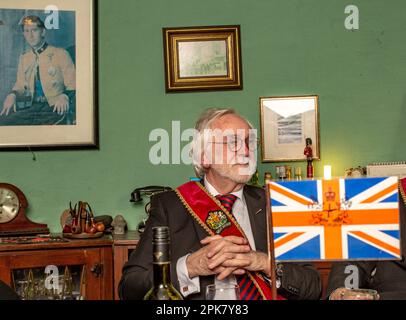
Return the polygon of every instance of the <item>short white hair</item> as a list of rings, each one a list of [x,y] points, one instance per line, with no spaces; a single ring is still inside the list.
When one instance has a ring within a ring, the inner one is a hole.
[[[250,122],[237,113],[234,109],[230,108],[209,108],[204,110],[196,122],[195,127],[196,134],[195,135],[192,142],[190,152],[196,176],[203,179],[207,169],[202,166],[202,155],[205,149],[207,142],[207,138],[204,133],[210,131],[207,129],[212,129],[212,125],[214,121],[226,115],[235,115],[246,121],[250,128],[252,129],[253,127]]]

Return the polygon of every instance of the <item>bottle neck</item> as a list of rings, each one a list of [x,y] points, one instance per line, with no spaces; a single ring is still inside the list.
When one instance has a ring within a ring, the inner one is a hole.
[[[153,246],[153,270],[154,282],[155,286],[162,284],[166,285],[171,283],[170,274],[170,247],[169,242],[162,242],[154,241]]]
[[[159,264],[155,263],[153,265],[153,270],[154,284],[155,286],[162,285],[167,285],[171,284],[170,273],[170,263]]]

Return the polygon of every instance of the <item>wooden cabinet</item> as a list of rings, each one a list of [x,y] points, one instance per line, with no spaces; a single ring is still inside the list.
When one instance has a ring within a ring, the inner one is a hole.
[[[88,300],[113,299],[113,268],[112,241],[110,237],[105,237],[97,239],[75,240],[70,240],[66,242],[34,244],[0,244],[0,279],[12,287],[16,288],[16,274],[25,274],[30,270],[43,271],[48,266],[55,266],[61,270],[72,269],[76,268],[79,272],[80,279],[79,288],[82,298]]]

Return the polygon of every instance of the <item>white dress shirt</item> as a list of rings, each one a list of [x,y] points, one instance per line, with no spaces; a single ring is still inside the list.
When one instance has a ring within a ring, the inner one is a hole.
[[[250,223],[247,205],[246,204],[243,193],[243,187],[238,191],[231,193],[237,197],[232,210],[233,215],[244,232],[250,245],[252,250],[255,250],[255,244]],[[187,297],[188,295],[200,292],[200,286],[199,275],[193,278],[189,278],[186,262],[187,257],[191,254],[188,254],[178,259],[176,269],[181,292],[184,297]],[[234,275],[232,275],[221,281],[215,278],[215,285],[233,285],[237,283]],[[216,196],[220,193],[209,183],[205,176],[204,180],[204,184],[207,190],[212,196]],[[214,297],[217,299],[237,299],[235,293]]]

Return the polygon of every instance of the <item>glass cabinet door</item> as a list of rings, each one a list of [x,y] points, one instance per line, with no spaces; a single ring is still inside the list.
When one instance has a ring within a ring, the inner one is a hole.
[[[54,299],[97,300],[112,299],[113,295],[113,279],[112,246],[106,246],[91,248],[65,248],[46,250],[28,250],[0,252],[0,279],[15,289],[18,295],[23,299],[29,300],[34,299]]]
[[[83,292],[85,282],[85,265],[72,265],[60,266],[50,265],[46,267],[42,267],[22,269],[14,269],[12,272],[12,280],[14,288],[19,297],[24,300],[80,300],[84,299]]]

